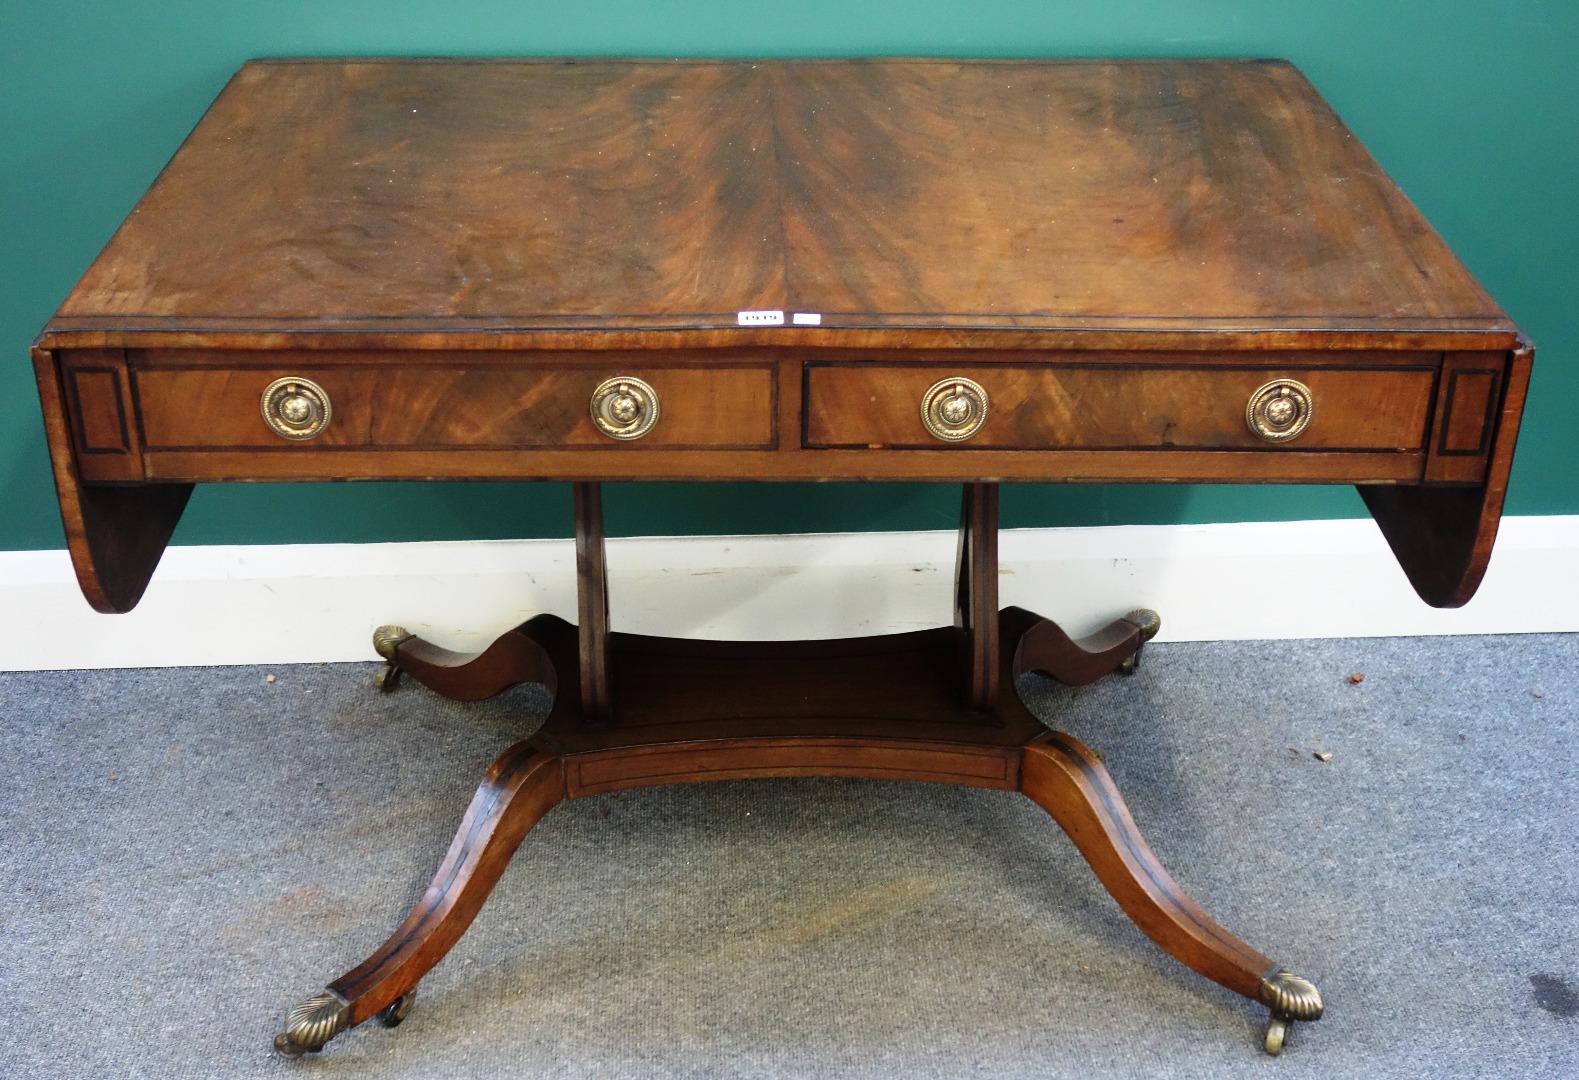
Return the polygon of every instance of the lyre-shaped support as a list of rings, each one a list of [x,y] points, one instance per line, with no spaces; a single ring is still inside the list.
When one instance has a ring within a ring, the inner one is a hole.
[[[961,637],[961,663],[967,698],[972,709],[989,713],[997,703],[1000,662],[998,603],[998,484],[965,484],[962,491],[961,519],[958,534],[956,566],[954,624]]]
[[[600,727],[612,724],[612,714],[606,550],[601,503],[601,484],[578,482],[573,485],[577,574],[580,686],[582,713],[588,726]]]

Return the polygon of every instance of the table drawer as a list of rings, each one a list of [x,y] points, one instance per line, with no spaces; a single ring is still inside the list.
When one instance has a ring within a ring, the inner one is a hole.
[[[1420,450],[1425,443],[1436,373],[1433,365],[1379,369],[1328,367],[1126,365],[1063,363],[1036,365],[925,365],[851,362],[806,365],[803,445],[813,448],[1101,449],[1393,451]],[[1255,435],[1246,419],[1247,406],[1258,389],[1276,380],[1294,380],[1308,388],[1312,410],[1308,425],[1294,438],[1273,443]],[[957,378],[976,383],[986,395],[986,419],[974,433],[955,442],[934,436],[923,421],[922,401],[936,384]]]
[[[769,363],[722,368],[597,366],[589,364],[520,366],[393,363],[386,365],[321,365],[217,367],[140,366],[133,371],[145,448],[151,451],[234,448],[309,448],[666,449],[771,449],[775,444],[775,371]],[[659,401],[657,421],[639,438],[616,439],[599,430],[590,412],[594,393],[611,377],[633,377],[649,385]],[[331,417],[320,433],[300,440],[285,439],[268,425],[259,406],[263,393],[278,379],[310,380],[327,397]]]

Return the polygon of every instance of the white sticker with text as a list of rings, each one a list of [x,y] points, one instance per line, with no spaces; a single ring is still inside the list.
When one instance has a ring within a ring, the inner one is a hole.
[[[780,310],[752,310],[750,311],[738,311],[737,316],[737,324],[743,326],[783,326],[785,322],[784,312]]]

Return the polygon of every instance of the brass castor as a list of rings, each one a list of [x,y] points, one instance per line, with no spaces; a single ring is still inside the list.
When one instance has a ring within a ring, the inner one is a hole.
[[[1264,1043],[1266,1054],[1273,1056],[1280,1055],[1295,1020],[1312,1021],[1320,1018],[1324,1010],[1323,998],[1314,984],[1285,970],[1279,970],[1261,980],[1260,999],[1269,1006],[1271,1013]]]
[[[399,1026],[409,1014],[414,1004],[417,993],[417,988],[413,987],[377,1014],[378,1020],[387,1028],[394,1028]]]
[[[402,627],[393,625],[385,625],[377,628],[374,632],[372,641],[375,651],[386,661],[386,665],[375,677],[375,685],[383,692],[391,692],[398,688],[402,671],[399,662],[398,648],[404,642],[415,636]]]
[[[287,1016],[284,1030],[275,1037],[273,1044],[277,1053],[291,1059],[299,1058],[307,1053],[320,1051],[328,1042],[348,1026],[350,1003],[332,991],[325,990],[294,1007]]]
[[[1151,609],[1137,609],[1126,614],[1122,619],[1138,627],[1141,632],[1140,643],[1134,651],[1121,662],[1117,670],[1122,675],[1133,675],[1138,669],[1141,656],[1146,644],[1160,631],[1161,623],[1160,615]]]

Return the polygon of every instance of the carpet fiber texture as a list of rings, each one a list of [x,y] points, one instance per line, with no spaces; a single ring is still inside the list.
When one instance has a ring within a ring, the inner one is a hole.
[[[747,781],[627,792],[562,804],[531,833],[467,936],[424,981],[412,1017],[395,1032],[369,1023],[296,1063],[274,1057],[269,1043],[289,1008],[370,954],[422,893],[487,762],[545,715],[544,692],[524,686],[479,706],[450,703],[413,684],[387,696],[371,689],[372,665],[0,674],[0,775],[5,887],[0,904],[0,1074],[23,1077],[644,1077],[1275,1077],[1579,1077],[1579,636],[1155,645],[1138,675],[1076,691],[1031,678],[1019,690],[1040,717],[1098,748],[1158,856],[1204,909],[1255,947],[1322,987],[1328,1016],[1297,1028],[1277,1062],[1258,1049],[1266,1011],[1202,979],[1155,948],[1120,912],[1049,817],[1020,795],[917,784],[828,779]]]

